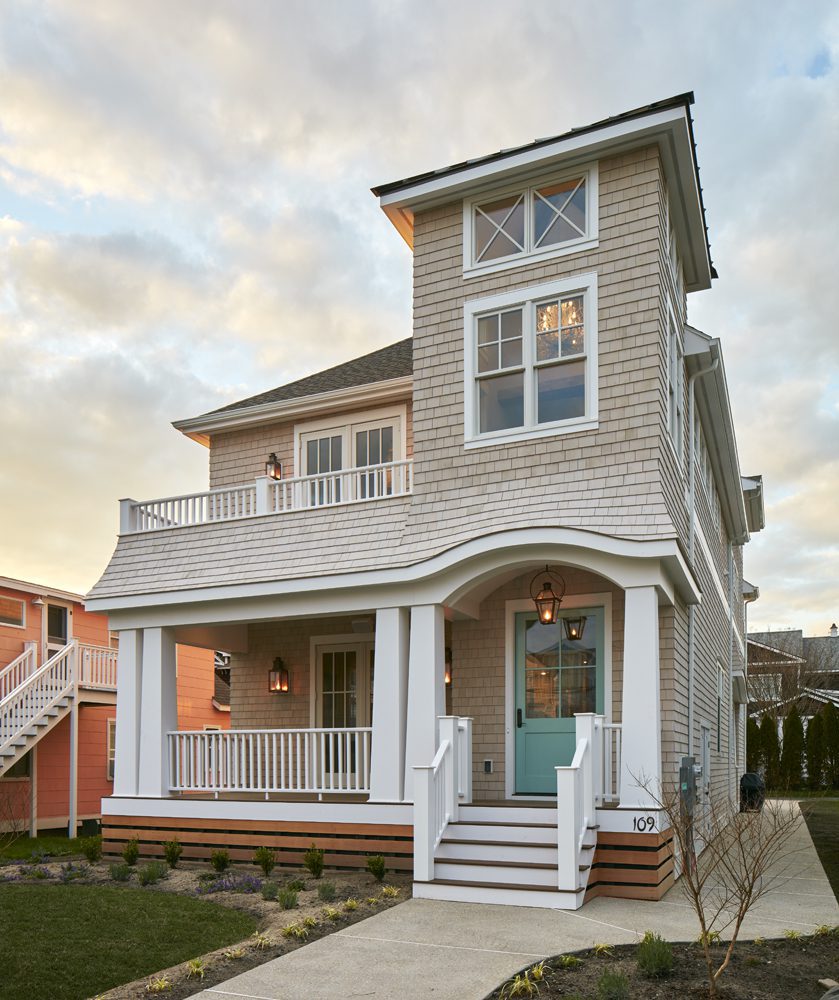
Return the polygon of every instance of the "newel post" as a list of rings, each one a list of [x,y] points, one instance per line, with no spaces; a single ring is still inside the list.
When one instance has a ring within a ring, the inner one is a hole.
[[[255,498],[256,514],[261,515],[270,513],[270,487],[271,479],[267,476],[258,476],[255,480]]]
[[[137,529],[136,520],[136,501],[131,498],[124,498],[119,500],[120,508],[120,515],[119,534],[134,533]]]
[[[577,890],[577,846],[581,821],[578,790],[579,782],[579,769],[572,766],[556,766],[557,790],[557,803],[558,889],[573,891]]]
[[[432,881],[434,876],[434,844],[436,832],[433,828],[433,820],[431,800],[431,792],[434,769],[430,766],[413,766],[414,856],[414,877],[416,881]]]
[[[459,814],[460,754],[459,755],[458,718],[454,716],[441,716],[439,720],[439,737],[441,745],[445,740],[449,742],[450,748],[447,765],[444,761],[445,791],[450,822],[457,822]]]
[[[598,757],[596,749],[597,737],[595,730],[596,717],[595,713],[577,713],[575,717],[576,721],[576,743],[578,747],[581,740],[585,739],[587,744],[585,753],[581,762],[583,806],[585,814],[586,825],[593,825],[595,821],[595,786],[594,782],[595,766]]]

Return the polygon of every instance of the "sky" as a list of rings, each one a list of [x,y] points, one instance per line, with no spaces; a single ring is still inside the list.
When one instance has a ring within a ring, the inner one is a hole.
[[[839,6],[831,2],[674,2],[522,0],[306,0],[182,0],[5,1],[0,15],[0,574],[85,593],[98,578],[115,544],[119,497],[158,498],[207,488],[207,451],[172,429],[170,421],[197,414],[400,340],[411,333],[411,255],[370,194],[371,186],[585,124],[693,89],[696,139],[714,261],[720,276],[711,290],[688,296],[689,321],[722,341],[743,473],[764,475],[767,527],[746,547],[745,574],[762,592],[748,614],[753,628],[797,627],[821,635],[839,615],[839,368],[837,220],[839,216]]]

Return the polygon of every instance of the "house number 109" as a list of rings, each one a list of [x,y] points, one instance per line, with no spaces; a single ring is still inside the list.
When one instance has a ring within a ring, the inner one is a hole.
[[[633,830],[640,832],[645,832],[655,830],[655,818],[652,816],[633,817]]]

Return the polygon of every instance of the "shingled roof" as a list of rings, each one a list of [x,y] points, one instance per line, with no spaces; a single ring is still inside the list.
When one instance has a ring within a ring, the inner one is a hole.
[[[217,414],[269,403],[301,398],[322,393],[385,381],[412,375],[412,337],[347,362],[220,408],[210,413]]]

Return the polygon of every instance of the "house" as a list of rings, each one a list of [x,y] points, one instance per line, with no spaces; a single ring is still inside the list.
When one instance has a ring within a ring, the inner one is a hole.
[[[832,623],[827,635],[806,637],[800,629],[773,630],[747,633],[749,709],[754,716],[768,711],[784,716],[788,708],[794,704],[805,719],[817,712],[829,701],[839,708],[839,628]]]
[[[327,865],[352,867],[381,852],[393,868],[413,870],[417,896],[574,908],[596,893],[656,899],[673,883],[671,841],[653,792],[674,780],[685,755],[702,763],[701,797],[735,795],[744,759],[745,644],[741,549],[763,522],[762,479],[740,474],[720,340],[686,324],[686,296],[711,286],[712,270],[690,118],[691,95],[683,95],[547,139],[381,186],[373,192],[413,256],[414,324],[410,339],[174,425],[209,452],[209,490],[175,498],[121,501],[119,538],[112,559],[87,600],[120,635],[115,793],[102,804],[107,849],[138,831],[148,854],[176,835],[193,858],[224,845],[241,861],[260,843],[274,847],[282,864],[297,864],[312,840],[325,849]],[[219,735],[180,728],[173,709],[174,647],[180,641],[231,651],[231,731]]]
[[[100,819],[102,798],[112,795],[115,752],[118,635],[109,630],[107,615],[86,610],[82,595],[0,576],[0,827],[25,824],[33,837],[40,830],[67,829],[74,835],[81,822]],[[181,646],[178,650],[178,724],[206,730],[229,727],[229,706],[226,702],[224,673],[212,670],[213,656],[207,650]]]

